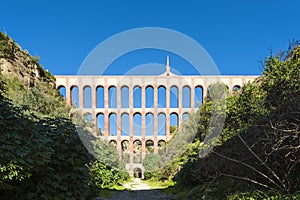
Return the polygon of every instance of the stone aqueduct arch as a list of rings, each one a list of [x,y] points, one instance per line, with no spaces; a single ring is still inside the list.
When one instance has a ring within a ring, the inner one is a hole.
[[[128,142],[129,162],[126,167],[132,176],[136,167],[143,169],[142,163],[134,163],[134,143],[140,140],[142,151],[142,160],[148,151],[146,142],[153,141],[153,153],[157,153],[160,146],[171,139],[170,128],[170,116],[176,114],[178,119],[177,124],[179,130],[182,126],[183,118],[186,118],[187,114],[196,110],[195,103],[195,92],[202,88],[202,103],[207,93],[208,86],[216,82],[222,82],[227,85],[230,91],[234,91],[242,87],[245,83],[253,81],[257,76],[179,76],[171,73],[167,65],[166,73],[156,76],[55,76],[57,89],[65,88],[65,98],[68,105],[76,104],[79,110],[83,115],[89,113],[90,120],[97,125],[97,116],[101,115],[104,120],[104,135],[100,137],[116,146],[121,159],[124,152],[124,141]],[[134,136],[134,116],[137,114],[141,115],[141,132],[139,136]],[[149,114],[153,116],[154,134],[152,135],[146,134],[146,117]],[[140,88],[141,92],[141,107],[135,107],[133,96],[135,88]],[[159,135],[159,114],[165,115],[165,135]],[[129,133],[126,135],[122,134],[122,116],[126,113],[129,123],[127,128]],[[147,106],[146,92],[149,88],[153,88],[153,106]],[[112,116],[116,118],[117,129],[114,135],[110,134],[109,129],[110,125],[109,123]],[[76,89],[75,95],[79,97],[79,102],[72,102],[72,88]],[[162,86],[165,90],[165,100],[158,97],[159,91]],[[170,98],[174,98],[174,94],[173,89],[178,96],[176,104],[170,105]],[[85,102],[84,93],[88,93],[91,97],[91,102]],[[187,101],[182,95],[190,94],[188,106],[182,104]],[[129,102],[122,102],[122,95],[128,95]],[[116,98],[116,105],[110,105],[109,98]],[[165,106],[160,106],[159,101],[165,101]],[[113,88],[115,92],[112,95],[109,90]],[[98,92],[103,96],[97,99]],[[101,88],[102,93],[97,90]],[[126,88],[126,93],[122,88]],[[190,88],[188,93],[186,88]]]

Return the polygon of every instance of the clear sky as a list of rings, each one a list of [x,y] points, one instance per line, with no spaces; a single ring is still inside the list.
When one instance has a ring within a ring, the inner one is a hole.
[[[180,1],[164,1],[160,0],[142,1],[129,0],[125,1],[106,0],[92,1],[64,0],[35,1],[31,0],[23,1],[11,0],[0,2],[0,31],[7,33],[33,55],[38,55],[42,65],[56,75],[67,74],[67,75],[76,74],[81,64],[90,51],[101,42],[117,33],[130,29],[144,27],[161,27],[175,30],[187,35],[195,40],[205,48],[219,68],[221,74],[245,74],[254,75],[261,74],[262,70],[260,63],[271,51],[276,54],[287,48],[291,39],[300,39],[300,16],[299,12],[300,0],[253,0],[249,1],[233,0],[206,1],[202,0]],[[190,64],[185,60],[169,52],[149,50],[132,52],[121,57],[112,64],[106,74],[115,74],[126,73],[130,68],[147,63],[156,63],[165,64],[166,55],[170,54],[171,67],[183,74],[192,74],[193,70]]]

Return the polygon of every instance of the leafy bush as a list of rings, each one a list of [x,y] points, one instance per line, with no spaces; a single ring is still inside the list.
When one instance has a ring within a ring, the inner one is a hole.
[[[228,200],[253,200],[258,199],[275,200],[296,200],[300,199],[300,194],[299,192],[291,195],[283,195],[272,191],[268,191],[262,192],[257,191],[253,192],[248,192],[236,194],[229,197],[228,196]]]
[[[0,152],[6,152],[1,154],[0,173],[0,179],[1,197],[9,199],[30,199],[34,198],[45,199],[72,199],[76,196],[80,199],[85,199],[89,194],[89,190],[88,186],[89,176],[87,164],[91,158],[78,137],[75,127],[69,119],[63,118],[59,118],[39,117],[25,107],[17,107],[13,105],[10,100],[4,97],[2,89],[0,101],[0,125],[1,129],[0,142]]]
[[[90,168],[91,180],[90,184],[95,190],[99,190],[101,188],[111,188],[116,185],[121,185],[125,181],[129,179],[129,175],[125,168],[125,164],[119,160],[118,155],[116,148],[112,144],[108,144],[101,140],[97,140],[94,146],[93,153],[94,151],[94,156],[97,160],[93,162]]]

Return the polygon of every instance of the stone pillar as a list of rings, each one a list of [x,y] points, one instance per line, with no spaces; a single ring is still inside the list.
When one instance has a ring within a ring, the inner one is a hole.
[[[82,84],[82,80],[80,78],[79,80],[79,84],[78,88],[79,92],[79,107],[82,114],[85,114],[83,113],[84,103],[84,89]]]
[[[154,154],[157,154],[158,152],[158,139],[157,138],[153,140],[154,146]]]
[[[119,156],[119,160],[122,160],[122,148],[121,143],[122,141],[118,139],[117,142],[117,149]]]
[[[121,113],[122,115],[121,108],[121,89],[119,85],[119,83],[116,87],[117,99],[117,140],[120,141],[121,139],[122,126],[121,125]]]
[[[202,95],[203,95],[202,99],[202,103],[206,102],[205,101],[206,96],[207,98],[207,89],[208,85],[207,87],[207,82],[206,78],[204,78],[203,83],[204,83],[202,87],[203,87]]]
[[[122,132],[122,121],[121,119],[122,115],[121,104],[122,96],[121,87],[119,83],[118,84],[116,88],[117,92],[117,128],[118,126],[117,133],[117,150],[119,154],[119,158],[121,161],[122,157],[122,149],[121,145],[122,139],[121,140]]]
[[[109,114],[108,110],[109,104],[109,98],[108,91],[109,87],[107,81],[107,79],[105,79],[105,82],[103,87],[104,89],[104,119],[105,135],[105,140],[108,140],[109,132]]]
[[[66,86],[65,84],[66,92],[66,101],[67,105],[71,106],[72,95],[71,94],[71,88],[69,80],[69,77],[65,78],[66,80]]]
[[[142,88],[142,111],[141,116],[142,114],[142,138],[145,138],[146,134],[146,121],[145,117],[146,119],[145,104],[145,86],[143,83]]]
[[[157,81],[156,79],[153,85],[154,91],[154,113],[153,111],[154,119],[154,136],[153,141],[154,139],[154,144],[157,143],[158,135],[158,110],[157,112],[158,106],[158,86],[156,81]],[[157,153],[158,151],[157,145],[154,145],[154,153]]]
[[[166,116],[166,133],[165,133],[167,140],[170,136],[170,81],[168,76],[167,78],[166,93],[166,114],[165,112]]]
[[[142,153],[141,151],[142,157],[142,162],[144,158],[145,158],[146,152],[146,139],[144,137],[141,139],[142,147]]]
[[[177,111],[178,119],[178,130],[180,130],[182,125],[182,81],[180,78],[179,85],[177,86],[178,88],[178,113]]]
[[[92,106],[92,121],[94,125],[93,130],[95,135],[97,135],[97,118],[96,114],[97,116],[96,109],[96,86],[94,82],[94,81],[93,79],[93,84],[91,86],[91,90]]]
[[[142,94],[142,108],[145,108],[146,106],[146,87],[144,82],[144,78],[143,81],[143,85],[141,86],[142,92],[141,96]]]
[[[192,78],[191,81],[190,90],[191,88],[191,98],[190,96],[191,100],[190,98],[191,108],[191,112],[195,111],[194,110],[195,105],[194,107],[195,101],[194,103],[195,97],[195,91],[194,78]]]
[[[231,94],[232,94],[233,85],[233,81],[232,78],[229,78],[229,85],[227,85],[228,87],[228,93]]]
[[[129,152],[130,158],[130,167],[131,177],[133,175],[134,165],[133,167],[134,162],[133,155],[134,154],[133,151],[133,137],[131,136],[130,135],[129,146],[130,154]]]

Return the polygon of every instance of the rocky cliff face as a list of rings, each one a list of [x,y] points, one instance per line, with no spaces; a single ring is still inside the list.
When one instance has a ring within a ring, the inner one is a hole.
[[[45,71],[39,63],[39,58],[30,56],[28,52],[24,50],[7,35],[1,32],[0,33],[0,73],[6,76],[11,78],[15,77],[19,79],[24,85],[24,86],[28,88],[33,86],[39,82],[47,82],[55,88],[55,78],[47,71]]]

